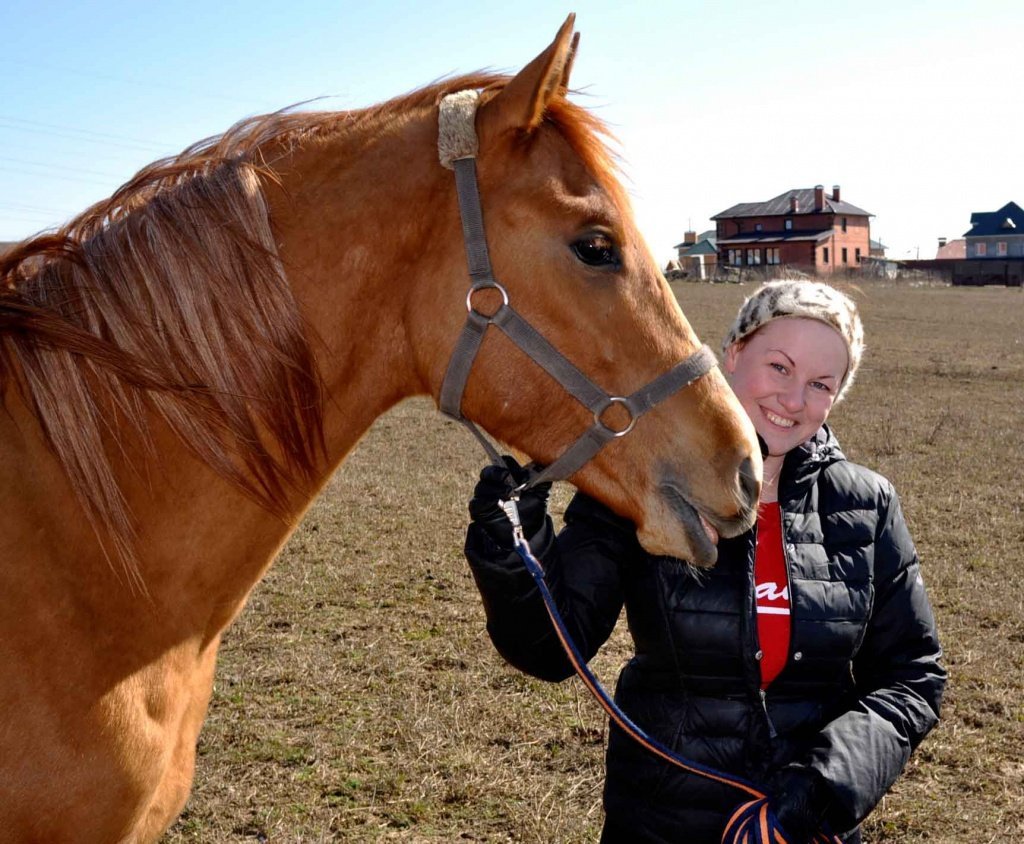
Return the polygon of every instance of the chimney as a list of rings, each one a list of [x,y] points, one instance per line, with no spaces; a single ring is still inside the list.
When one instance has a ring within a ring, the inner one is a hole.
[[[946,246],[948,240],[944,237],[939,237],[938,240],[938,245],[940,249],[945,246]]]
[[[817,213],[824,209],[824,188],[821,184],[815,186],[814,191],[814,209]]]
[[[840,185],[833,185],[833,189],[832,200],[836,202],[840,201]]]
[[[694,245],[697,241],[697,233],[694,231],[686,231],[684,234],[684,244],[689,245]]]
[[[790,197],[790,213],[799,213],[799,201],[796,193],[792,193]]]

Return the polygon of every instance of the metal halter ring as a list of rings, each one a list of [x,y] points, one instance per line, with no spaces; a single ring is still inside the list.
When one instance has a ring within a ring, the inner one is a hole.
[[[503,302],[502,307],[507,307],[509,304],[509,297],[504,287],[499,283],[493,280],[475,282],[467,293],[466,301],[467,311],[476,313],[482,317],[491,317],[495,314],[488,315],[474,310],[472,303],[473,294],[483,289],[493,288],[499,291],[502,297]]]
[[[599,426],[616,438],[621,437],[630,432],[634,427],[638,418],[629,407],[627,398],[616,396],[610,396],[602,407],[594,411],[594,415],[595,425]],[[615,403],[621,404],[627,411],[630,415],[630,420],[626,428],[620,431],[615,431],[603,422],[601,418],[606,411]]]

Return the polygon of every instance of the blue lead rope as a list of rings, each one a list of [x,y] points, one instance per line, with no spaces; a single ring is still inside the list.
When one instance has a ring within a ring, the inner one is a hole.
[[[603,687],[584,660],[569,633],[548,587],[541,564],[533,554],[523,532],[516,501],[519,493],[517,489],[508,501],[501,501],[500,505],[512,524],[515,549],[538,587],[547,611],[567,657],[578,676],[615,724],[628,735],[661,759],[689,773],[710,779],[744,792],[750,799],[740,805],[729,819],[723,832],[722,844],[799,844],[789,838],[772,810],[766,793],[750,781],[683,758],[662,743],[650,736],[623,712]],[[843,844],[839,838],[827,831],[818,831],[809,844]]]

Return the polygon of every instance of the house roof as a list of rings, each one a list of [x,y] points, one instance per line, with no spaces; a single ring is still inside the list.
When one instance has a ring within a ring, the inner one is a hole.
[[[689,244],[692,246],[707,240],[714,244],[716,240],[717,232],[714,228],[701,233],[696,238],[695,244]],[[673,248],[678,249],[688,246],[685,241],[675,245]]]
[[[799,211],[794,213],[798,214],[829,213],[844,214],[851,216],[875,216],[869,212],[842,200],[837,201],[832,199],[830,193],[825,191],[823,211],[814,211],[814,188],[789,190],[765,202],[757,202],[739,203],[711,217],[712,220],[742,217],[778,215],[782,216],[791,215],[791,198],[797,198]]]
[[[716,254],[717,252],[714,238],[705,238],[690,246],[680,253],[680,257],[692,256],[704,254]],[[682,248],[686,244],[680,244],[678,248]]]
[[[815,242],[827,239],[835,233],[833,229],[811,231],[799,230],[768,232],[757,232],[743,233],[717,240],[719,249],[737,245],[772,245],[787,242],[803,242],[808,241]]]
[[[998,210],[991,212],[974,212],[971,216],[971,222],[972,228],[963,235],[966,237],[992,236],[1007,235],[1024,235],[1024,211],[1016,203],[1011,201]]]
[[[936,255],[936,259],[961,259],[966,257],[966,239],[960,238],[948,242],[938,247]]]

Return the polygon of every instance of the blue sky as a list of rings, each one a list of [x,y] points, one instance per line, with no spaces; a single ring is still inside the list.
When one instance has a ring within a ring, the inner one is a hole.
[[[968,229],[971,211],[995,210],[1011,199],[1024,205],[1024,170],[1020,150],[1024,116],[1019,97],[1024,51],[1024,4],[1017,2],[868,2],[833,4],[795,0],[786,3],[586,2],[559,4],[529,0],[500,4],[446,0],[403,2],[244,2],[5,2],[0,20],[6,41],[0,56],[0,240],[16,240],[60,222],[107,195],[143,164],[223,130],[239,118],[321,96],[317,107],[345,109],[366,106],[453,73],[486,68],[514,72],[546,46],[569,11],[575,11],[582,38],[572,84],[584,92],[578,99],[608,121],[617,137],[637,220],[657,259],[666,261],[687,228],[710,228],[709,216],[737,202],[764,200],[791,188],[841,184],[845,199],[873,213],[872,236],[884,240],[892,257],[932,257],[939,236],[956,237]]]

